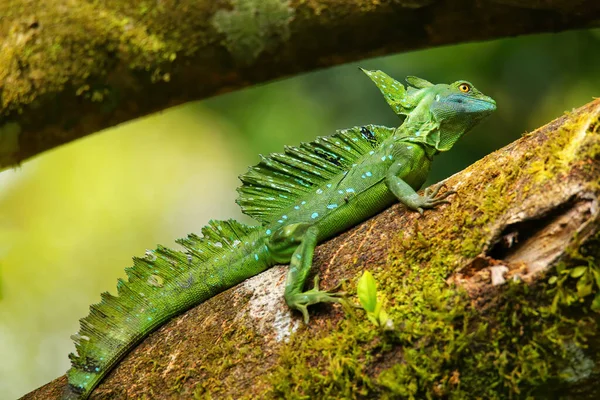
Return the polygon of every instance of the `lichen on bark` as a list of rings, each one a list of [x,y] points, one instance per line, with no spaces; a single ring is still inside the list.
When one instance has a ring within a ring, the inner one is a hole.
[[[232,10],[218,10],[212,18],[212,23],[217,30],[224,35],[223,42],[237,62],[242,65],[250,65],[266,49],[273,48],[290,38],[290,24],[294,17],[295,9],[291,8],[289,0],[232,0]]]

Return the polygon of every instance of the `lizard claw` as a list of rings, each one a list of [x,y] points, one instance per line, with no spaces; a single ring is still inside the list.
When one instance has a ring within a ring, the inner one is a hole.
[[[437,198],[439,193],[441,189],[446,189],[446,192],[445,192],[439,196],[439,198],[444,198],[452,194],[456,193],[456,191],[452,190],[448,190],[445,182],[443,182],[432,186],[425,189],[425,197],[436,198]]]
[[[444,204],[448,204],[451,202],[447,198],[457,192],[453,190],[446,190],[444,193],[440,194],[439,193],[442,188],[447,188],[446,183],[441,183],[425,189],[424,196],[421,196],[421,201],[415,209],[423,216],[424,209],[434,208],[439,205]]]
[[[317,274],[314,279],[314,287],[307,291],[291,295],[286,300],[289,306],[301,312],[305,323],[308,324],[309,320],[309,314],[307,308],[310,305],[321,303],[343,303],[344,299],[348,294],[344,291],[337,291],[344,283],[344,281],[340,282],[337,286],[329,290],[319,290],[319,278]]]

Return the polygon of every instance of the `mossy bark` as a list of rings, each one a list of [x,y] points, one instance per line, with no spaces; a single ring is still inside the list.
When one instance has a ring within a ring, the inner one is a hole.
[[[600,337],[598,329],[600,302],[600,100],[595,100],[510,144],[448,179],[446,185],[458,191],[451,204],[419,215],[396,206],[317,248],[314,266],[323,287],[332,287],[343,280],[351,302],[356,302],[356,281],[364,269],[373,272],[391,322],[383,329],[371,324],[362,310],[338,305],[313,307],[308,327],[285,306],[282,296],[286,267],[276,267],[215,297],[168,323],[129,354],[94,392],[92,399],[151,398],[423,398],[486,399],[536,398],[597,399],[600,392]],[[66,382],[64,376],[27,395],[25,399],[54,399]]]
[[[595,0],[538,0],[492,0],[475,2],[462,0],[351,0],[171,0],[41,1],[5,0],[0,3],[0,156],[0,170],[59,145],[131,119],[178,104],[203,98],[257,83],[362,58],[447,44],[525,34],[596,26],[600,25],[600,3]]]

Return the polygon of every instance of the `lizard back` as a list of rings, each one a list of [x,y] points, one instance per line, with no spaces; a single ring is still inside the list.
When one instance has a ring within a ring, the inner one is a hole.
[[[266,157],[262,156],[259,164],[249,168],[247,172],[239,177],[243,184],[238,190],[239,196],[236,201],[244,213],[266,224],[279,222],[285,224],[288,214],[295,213],[305,203],[310,201],[314,194],[331,189],[336,176],[341,176],[351,170],[362,158],[371,154],[389,137],[394,133],[395,129],[376,125],[368,125],[341,130],[330,136],[322,136],[309,143],[302,143],[297,147],[287,146],[283,153],[274,153]]]

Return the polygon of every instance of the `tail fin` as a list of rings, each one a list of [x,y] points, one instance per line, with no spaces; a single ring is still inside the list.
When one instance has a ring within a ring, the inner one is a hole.
[[[117,285],[118,297],[105,292],[101,294],[101,302],[90,307],[90,315],[80,320],[80,331],[72,337],[76,346],[77,354],[69,354],[73,366],[67,373],[69,382],[62,399],[86,399],[103,377],[140,341],[171,318],[258,273],[270,266],[264,243],[266,241],[263,228],[246,226],[233,220],[223,221],[212,221],[202,229],[203,237],[192,235],[178,241],[187,251],[183,252],[160,247],[153,251],[147,251],[144,258],[134,258],[134,265],[126,270],[128,278],[127,282],[120,279]]]

